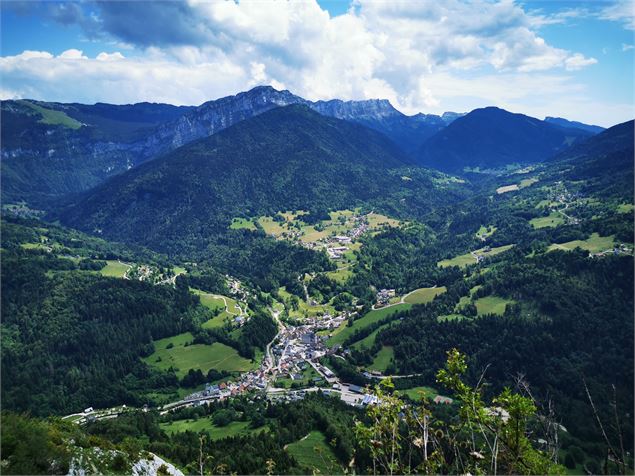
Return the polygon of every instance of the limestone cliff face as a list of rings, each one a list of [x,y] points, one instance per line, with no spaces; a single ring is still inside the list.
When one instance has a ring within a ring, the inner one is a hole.
[[[309,101],[284,90],[280,91],[268,86],[259,86],[248,91],[204,103],[196,107],[178,107],[165,104],[139,104],[118,106],[105,104],[86,105],[51,103],[35,101],[2,101],[3,124],[2,133],[2,171],[4,180],[2,197],[6,203],[24,201],[45,207],[49,201],[63,195],[84,191],[101,183],[108,178],[174,150],[189,143],[215,134],[233,125],[277,107],[298,104],[304,105],[323,115],[361,124],[384,134],[412,158],[426,140],[460,115],[448,112],[442,116],[427,114],[405,115],[399,111],[386,99],[343,101],[338,99],[326,101]],[[69,123],[45,123],[38,113],[42,108],[64,118]]]

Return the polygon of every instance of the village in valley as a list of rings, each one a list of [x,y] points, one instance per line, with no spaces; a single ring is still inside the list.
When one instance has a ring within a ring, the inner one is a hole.
[[[352,349],[358,349],[367,338],[348,346],[342,345],[352,333],[368,325],[380,324],[379,330],[386,327],[391,313],[408,309],[413,305],[427,303],[446,291],[444,286],[420,288],[400,296],[394,288],[377,289],[375,302],[370,313],[358,316],[359,307],[354,300],[345,310],[338,311],[328,302],[317,302],[307,291],[307,283],[316,276],[299,276],[305,297],[299,298],[281,286],[269,310],[278,328],[277,334],[255,361],[224,368],[229,372],[222,378],[207,382],[191,393],[156,408],[162,415],[186,407],[194,407],[239,396],[274,401],[291,401],[304,398],[308,393],[319,391],[357,407],[378,403],[371,389],[373,383],[388,378],[414,377],[384,374],[392,354],[392,348],[382,348],[372,365],[357,369],[370,385],[365,387],[342,381],[328,364],[330,358],[346,360]],[[360,209],[329,212],[330,218],[310,225],[301,220],[305,212],[281,212],[272,217],[265,216],[251,219],[235,218],[230,227],[234,229],[260,230],[279,240],[287,240],[309,249],[323,251],[338,268],[334,271],[327,271],[326,276],[343,283],[353,274],[351,270],[357,259],[356,253],[363,245],[361,238],[367,234],[375,234],[390,227],[403,227],[406,223],[372,212],[362,213]],[[191,289],[216,315],[202,327],[229,326],[236,332],[250,319],[249,300],[255,298],[256,293],[235,277],[227,275],[225,279],[229,294],[224,296]],[[549,216],[531,219],[530,224],[535,228],[579,223],[579,219],[567,213],[584,201],[580,196],[569,192],[562,184],[557,184],[537,207],[546,207]],[[154,266],[109,261],[105,272],[127,279],[146,281],[159,285],[175,285],[177,275],[187,272],[185,268],[162,269]],[[466,254],[439,261],[438,267],[457,266],[461,268],[475,264],[509,250],[516,245],[490,246],[490,237],[497,231],[495,226],[483,225],[474,236],[483,246]],[[182,365],[176,356],[180,350],[177,341],[195,351],[202,345],[182,343],[192,337],[184,334],[155,342],[157,352],[144,359],[147,363],[165,368]],[[464,318],[462,307],[470,303],[475,305],[478,315],[486,313],[502,314],[509,302],[493,296],[476,297],[477,286],[461,299],[453,315],[439,316],[439,320]],[[111,418],[131,410],[123,407],[104,410],[89,409],[69,417],[80,423],[94,419]],[[588,249],[590,257],[613,253],[632,253],[632,249],[623,244],[614,244],[612,240],[596,244]],[[410,394],[422,388],[434,404],[451,404],[453,400],[428,387],[414,387]],[[496,191],[506,193],[533,185],[538,180],[522,181],[521,186]],[[231,351],[239,359],[233,348],[219,348],[225,362],[235,357],[225,355]],[[565,244],[552,246],[567,249]],[[211,347],[223,345],[215,342]]]
[[[319,303],[307,296],[300,304],[313,312],[305,313],[299,321],[285,322],[281,317],[283,313],[289,315],[288,302],[284,302],[285,291],[282,287],[280,294],[283,302],[275,301],[270,311],[278,327],[278,333],[268,345],[257,367],[246,371],[235,372],[219,381],[208,382],[198,390],[178,400],[157,407],[161,415],[185,407],[202,405],[213,401],[245,395],[277,401],[290,401],[304,398],[307,393],[320,391],[324,394],[339,398],[347,404],[361,406],[378,403],[369,386],[365,387],[341,381],[332,369],[323,363],[326,356],[345,360],[349,350],[338,344],[326,345],[333,335],[343,331],[357,317],[359,305],[338,312],[331,306]],[[279,214],[276,220],[264,217],[257,221],[265,231],[278,239],[292,240],[309,249],[323,249],[331,260],[339,265],[337,271],[328,273],[337,275],[347,268],[354,259],[354,253],[361,245],[359,238],[366,233],[375,233],[386,227],[402,225],[399,221],[375,213],[361,214],[358,210],[352,211],[331,212],[331,220],[310,226],[298,221],[302,213]],[[230,317],[229,323],[237,329],[251,317],[246,302],[254,296],[252,291],[237,279],[229,275],[225,277],[229,293],[228,297],[192,290],[201,297],[203,304],[213,309],[218,304],[226,321]],[[174,284],[176,277],[186,272],[184,267],[166,271],[151,266],[120,263],[124,268],[119,276],[125,279],[146,280],[155,284]],[[395,311],[411,305],[402,300],[410,295],[398,297],[394,289],[379,289],[372,309],[388,311],[395,305]],[[123,407],[104,410],[87,409],[84,413],[67,416],[80,423],[91,420],[114,417],[131,409]],[[388,378],[378,369],[361,369],[362,375],[370,382]],[[156,352],[165,360],[166,352],[178,351],[178,345],[173,348],[169,339],[155,343],[157,348],[167,347],[166,351]],[[441,396],[433,396],[436,403],[451,403],[451,399]],[[145,359],[150,365],[159,360],[154,355]],[[430,299],[446,289],[439,289],[430,294]],[[416,301],[418,289],[411,293]],[[241,222],[241,227],[248,226]]]

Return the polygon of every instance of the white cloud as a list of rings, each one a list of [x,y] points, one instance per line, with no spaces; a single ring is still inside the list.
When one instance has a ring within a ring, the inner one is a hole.
[[[583,68],[590,65],[598,63],[595,58],[586,58],[582,55],[577,53],[570,57],[565,60],[565,67],[567,71],[575,71]]]
[[[247,82],[249,76],[242,68],[226,61],[203,63],[192,66],[165,59],[126,58],[118,53],[101,53],[95,58],[85,58],[80,61],[66,57],[55,57],[49,54],[41,54],[34,56],[30,53],[0,58],[0,72],[3,77],[3,97],[17,97],[68,102],[77,101],[91,103],[98,101],[117,103],[128,103],[146,101],[164,102],[175,104],[199,104],[212,98],[235,93]],[[21,80],[7,82],[7,77],[13,75]],[[11,92],[5,95],[4,90]]]
[[[110,54],[105,52],[102,52],[97,55],[96,60],[103,61],[114,61],[124,59],[124,56],[119,52],[115,52]]]
[[[56,58],[46,52],[26,51],[19,55],[0,58],[3,88],[38,99],[65,101],[110,102],[164,101],[179,104],[195,104],[262,84],[284,88],[309,99],[351,99],[386,98],[406,113],[469,109],[471,104],[502,104],[495,98],[518,97],[518,81],[526,85],[520,94],[530,90],[548,93],[557,85],[561,94],[568,95],[577,87],[570,77],[567,89],[548,77],[592,65],[598,60],[548,44],[537,32],[537,16],[528,13],[511,1],[390,1],[357,0],[348,13],[331,18],[314,0],[253,2],[210,2],[190,0],[171,7],[170,14],[183,16],[173,20],[179,28],[170,30],[170,36],[151,46],[143,44],[137,55],[102,52],[95,58],[86,58],[80,50],[69,49]],[[120,37],[111,31],[114,40],[129,42],[143,33],[135,30],[155,18],[165,21],[165,12],[148,11],[146,23],[135,19],[133,26],[119,24]],[[110,11],[90,24],[114,25],[113,18],[125,23],[125,2],[109,6]],[[457,98],[463,98],[465,105],[455,107]],[[155,10],[162,5],[148,4],[143,6]]]
[[[76,49],[68,49],[60,54],[57,58],[66,59],[87,59],[87,57],[83,55],[83,51]]]
[[[631,0],[621,0],[614,3],[603,8],[598,15],[600,19],[621,22],[627,30],[635,30],[635,3]]]
[[[635,49],[635,45],[631,44],[622,44],[622,50],[623,52],[628,51],[634,49]]]

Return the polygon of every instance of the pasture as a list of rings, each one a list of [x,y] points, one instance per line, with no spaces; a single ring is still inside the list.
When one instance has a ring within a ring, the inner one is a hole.
[[[161,429],[170,435],[181,432],[190,431],[198,433],[202,431],[207,433],[212,440],[217,440],[238,435],[245,435],[263,430],[263,428],[257,429],[253,429],[249,428],[250,422],[246,421],[234,421],[225,426],[221,427],[215,426],[210,417],[202,417],[197,419],[177,420],[160,424]]]
[[[352,326],[349,327],[345,321],[340,327],[333,331],[333,335],[327,342],[327,346],[333,346],[337,344],[342,344],[346,338],[353,334],[354,332],[377,322],[399,311],[410,309],[412,305],[408,303],[403,303],[371,311],[362,317],[354,321]]]
[[[466,317],[460,314],[452,313],[454,314],[441,315],[437,317],[438,322],[444,321],[459,320],[466,319]]]
[[[379,332],[387,327],[391,324],[389,323],[382,325],[375,330],[363,339],[357,341],[351,345],[351,347],[358,350],[363,347],[370,348],[374,343],[376,337]]]
[[[99,271],[104,276],[109,277],[113,277],[122,278],[131,266],[120,262],[116,260],[108,260],[106,266]]]
[[[19,100],[20,104],[25,105],[41,115],[40,123],[52,125],[60,125],[68,128],[75,129],[81,129],[82,123],[72,118],[65,113],[64,112],[42,107],[32,102],[25,100]]]
[[[497,229],[495,226],[491,225],[486,227],[486,226],[481,225],[479,229],[476,233],[476,237],[480,239],[484,240],[489,237],[492,236]]]
[[[298,462],[300,466],[309,470],[307,474],[341,474],[342,470],[338,463],[332,448],[329,445],[324,435],[319,431],[311,431],[308,435],[296,442],[289,444],[286,448],[289,454],[293,456]]]
[[[576,240],[559,244],[553,244],[549,246],[548,251],[559,250],[570,251],[578,247],[591,253],[595,253],[611,249],[615,246],[614,235],[602,237],[597,233],[593,233],[590,237],[585,240]]]
[[[528,178],[521,180],[521,181],[518,185],[519,189],[525,188],[530,186],[539,181],[539,179],[535,177],[530,177],[532,178]]]
[[[556,227],[565,223],[564,217],[560,213],[556,212],[551,212],[548,216],[544,217],[540,217],[534,218],[529,221],[530,225],[535,229],[545,228],[552,227]]]
[[[414,304],[422,304],[430,302],[437,296],[446,292],[447,290],[445,286],[438,287],[420,288],[411,292],[405,296],[404,295],[403,301],[407,303]]]
[[[502,186],[496,189],[496,194],[501,194],[519,190],[519,186],[516,184],[511,184],[513,185]]]
[[[370,370],[376,370],[384,373],[394,357],[394,352],[392,346],[382,346],[382,347],[374,358],[373,363],[367,368]]]
[[[431,387],[425,386],[418,386],[412,388],[403,390],[399,390],[399,393],[406,396],[412,400],[419,401],[421,398],[423,396],[429,399],[433,398],[438,394],[437,390]]]
[[[454,266],[463,267],[476,263],[476,259],[471,252],[448,259],[442,260],[437,263],[437,266],[444,267]],[[473,253],[484,258],[496,255],[512,248],[514,244],[497,247],[488,249],[487,247],[476,250]]]
[[[229,228],[234,230],[243,229],[254,231],[256,230],[256,226],[253,221],[254,220],[243,218],[233,218]]]
[[[503,315],[507,304],[512,304],[513,301],[496,296],[485,296],[487,297],[480,298],[475,301],[475,303],[477,310],[477,315],[479,316],[487,314],[492,314]]]
[[[217,342],[210,345],[198,344],[190,344],[194,337],[188,332],[171,337],[159,340],[154,343],[155,352],[143,359],[148,364],[160,370],[166,370],[173,366],[178,377],[182,378],[191,369],[199,369],[206,374],[210,369],[223,370],[233,372],[244,372],[257,367],[257,363],[241,357],[235,349],[224,344]]]

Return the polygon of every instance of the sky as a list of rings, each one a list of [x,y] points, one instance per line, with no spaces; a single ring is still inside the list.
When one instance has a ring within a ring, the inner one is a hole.
[[[387,99],[404,114],[462,112],[491,105],[540,118],[557,116],[607,127],[634,118],[635,0],[578,1],[408,0],[332,0],[104,1],[86,0],[75,2],[2,0],[1,4],[0,97],[66,102],[127,104],[144,101],[194,105],[266,84],[311,99]]]

